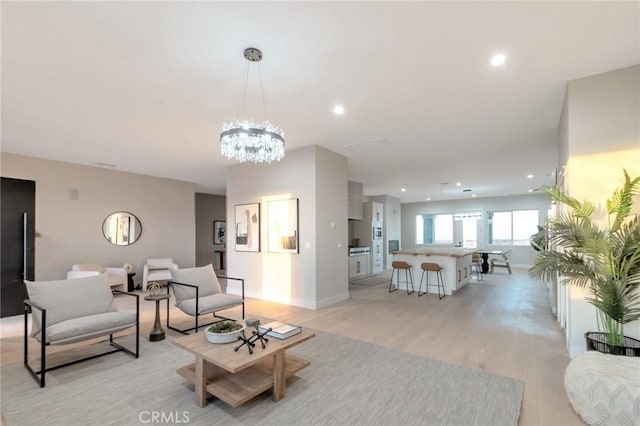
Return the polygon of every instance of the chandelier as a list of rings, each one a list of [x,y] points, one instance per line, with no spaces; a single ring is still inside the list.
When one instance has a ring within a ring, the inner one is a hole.
[[[284,133],[282,129],[266,120],[266,106],[259,62],[258,66],[260,81],[265,119],[263,122],[255,122],[251,119],[247,120],[233,120],[232,122],[223,124],[220,136],[221,154],[230,159],[235,159],[241,163],[249,161],[254,163],[278,161],[284,158]],[[262,52],[257,48],[247,48],[244,52],[244,57],[248,61],[242,93],[241,108],[243,114],[249,73],[250,63],[262,61]]]

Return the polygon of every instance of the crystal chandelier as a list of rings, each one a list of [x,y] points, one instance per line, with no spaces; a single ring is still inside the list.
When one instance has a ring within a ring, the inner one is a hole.
[[[252,120],[233,120],[232,122],[223,124],[220,139],[222,155],[230,159],[235,159],[241,163],[249,161],[254,163],[278,161],[284,158],[284,133],[282,129],[266,120],[266,106],[264,98],[264,91],[262,85],[262,78],[260,72],[260,83],[262,94],[265,121],[259,123]],[[249,73],[249,65],[253,62],[259,62],[262,58],[262,52],[255,48],[247,48],[243,53],[248,62],[242,96],[242,111],[244,111],[244,103]],[[258,63],[258,70],[261,70]]]

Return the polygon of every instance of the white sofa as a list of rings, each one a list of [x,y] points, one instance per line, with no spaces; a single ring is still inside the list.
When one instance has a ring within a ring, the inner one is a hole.
[[[172,258],[149,258],[143,268],[142,290],[146,291],[149,282],[156,281],[167,281],[172,280],[171,269],[178,269],[178,265],[173,262]]]
[[[103,265],[95,263],[82,263],[80,264],[74,264],[69,272],[67,272],[67,279],[72,279],[98,275],[106,272],[108,279],[108,283],[111,288],[122,291],[126,291],[128,275],[131,272],[132,266],[126,262],[122,267],[104,267]]]
[[[45,387],[45,373],[48,371],[115,352],[123,351],[138,358],[139,352],[139,298],[138,294],[114,291],[136,299],[136,312],[121,312],[117,310],[108,280],[107,273],[98,275],[53,281],[25,281],[29,299],[24,301],[25,307],[24,365],[39,383],[41,387]],[[106,352],[47,368],[46,346],[55,345],[64,345],[97,338],[109,334],[109,342],[112,348]],[[30,335],[40,343],[40,353],[39,368],[33,368],[29,362],[27,330],[28,306],[32,311],[32,327]],[[116,343],[112,334],[136,326],[135,350],[128,349]]]

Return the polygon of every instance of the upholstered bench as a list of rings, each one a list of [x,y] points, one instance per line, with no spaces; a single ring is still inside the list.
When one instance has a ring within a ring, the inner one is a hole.
[[[24,361],[25,366],[39,383],[41,387],[45,387],[45,373],[51,370],[118,351],[124,351],[138,358],[139,346],[139,295],[113,290],[109,286],[107,273],[99,275],[56,281],[25,281],[29,299],[25,300]],[[46,368],[46,347],[50,345],[63,345],[100,337],[108,334],[110,345],[114,348],[106,352],[52,367]],[[29,307],[32,311],[32,325],[31,336],[40,342],[40,369],[36,372],[29,364],[27,328]],[[135,352],[118,344],[113,341],[113,333],[136,326],[136,345]],[[136,298],[136,312],[121,312],[117,310],[112,293],[117,293]]]

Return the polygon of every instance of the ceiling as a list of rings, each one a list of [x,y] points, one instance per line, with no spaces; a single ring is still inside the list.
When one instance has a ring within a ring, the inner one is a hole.
[[[249,77],[244,115],[238,108],[246,63],[242,54],[245,47],[258,47],[265,56],[260,64],[269,120],[285,129],[286,151],[316,144],[349,157],[349,179],[364,183],[365,195],[392,195],[406,202],[522,194],[552,181],[557,159],[556,131],[567,81],[640,63],[639,2],[356,2],[352,3],[218,2],[1,2],[2,67],[2,151],[99,167],[98,163],[111,164],[118,170],[194,182],[198,192],[225,194],[226,167],[235,163],[220,156],[219,138],[221,124],[234,118],[264,119],[257,69]],[[489,64],[492,55],[499,51],[508,56],[505,66],[496,69]],[[331,112],[335,104],[344,105],[345,113],[338,117]]]

